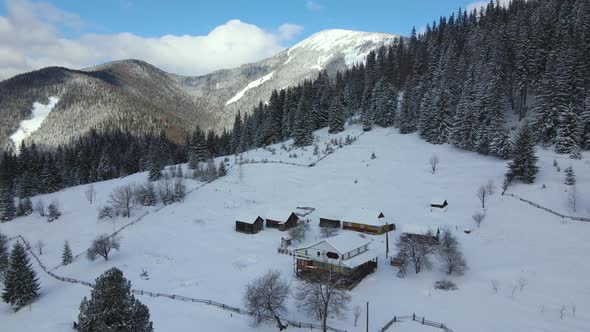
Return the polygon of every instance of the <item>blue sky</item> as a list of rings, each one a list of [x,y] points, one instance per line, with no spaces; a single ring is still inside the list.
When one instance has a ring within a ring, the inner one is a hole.
[[[204,1],[171,0],[0,0],[0,80],[16,74],[49,66],[62,66],[79,69],[115,60],[134,58],[149,62],[167,71],[183,75],[199,75],[223,68],[231,68],[271,56],[318,31],[335,28],[409,35],[413,26],[420,30],[441,16],[447,16],[461,8],[485,4],[487,0],[367,0],[363,1],[333,0],[226,0]]]
[[[465,8],[475,1],[463,0],[369,0],[365,1],[329,0],[282,0],[278,1],[262,0],[226,0],[204,1],[174,0],[107,0],[93,1],[71,0],[54,0],[49,2],[60,9],[77,14],[84,20],[93,23],[85,27],[83,31],[102,33],[131,32],[144,37],[156,37],[167,34],[184,35],[202,35],[231,19],[237,19],[270,30],[286,22],[300,25],[305,27],[299,39],[324,29],[337,28],[378,32],[386,32],[406,35],[410,33],[412,27],[420,28],[441,16],[447,16],[461,7]],[[72,36],[80,32],[65,30],[66,35]],[[0,13],[4,14],[4,8]]]

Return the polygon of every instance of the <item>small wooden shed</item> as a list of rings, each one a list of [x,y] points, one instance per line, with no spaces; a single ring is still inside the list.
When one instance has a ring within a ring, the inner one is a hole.
[[[269,228],[275,228],[281,231],[285,231],[298,225],[299,219],[299,217],[293,212],[291,212],[287,219],[283,220],[278,218],[266,218],[266,227]],[[276,214],[279,215],[281,214]]]
[[[387,221],[383,213],[381,211],[376,218],[374,216],[367,215],[363,217],[353,218],[343,221],[343,229],[379,235],[396,229],[395,224]]]
[[[236,220],[236,225],[235,227],[236,231],[249,234],[255,234],[262,230],[264,221],[260,216],[255,216],[257,217],[247,218],[241,218],[241,220]]]
[[[448,204],[447,200],[439,199],[433,199],[435,200],[431,200],[431,205],[430,203],[431,208],[436,208],[443,209],[447,207],[448,205]]]
[[[321,227],[332,228],[340,228],[341,226],[341,221],[337,219],[327,218],[320,218],[319,226]]]

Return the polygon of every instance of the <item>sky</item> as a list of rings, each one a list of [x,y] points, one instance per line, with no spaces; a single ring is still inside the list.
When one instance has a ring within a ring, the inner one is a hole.
[[[217,0],[213,1],[167,0],[106,0],[96,1],[74,0],[0,0],[0,79],[5,79],[20,73],[56,65],[79,69],[115,60],[132,58],[144,60],[169,72],[182,75],[202,75],[215,70],[234,67],[266,58],[321,30],[334,28],[387,33],[408,36],[413,26],[420,32],[429,23],[441,16],[447,16],[461,8],[476,8],[487,1],[467,0],[367,0],[363,1],[335,0]]]

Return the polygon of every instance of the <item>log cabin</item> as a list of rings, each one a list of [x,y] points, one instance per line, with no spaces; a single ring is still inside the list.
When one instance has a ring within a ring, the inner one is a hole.
[[[285,213],[274,213],[272,218],[266,218],[266,228],[275,228],[281,231],[285,231],[298,225],[300,219],[293,211],[289,214]],[[287,219],[274,218],[280,216],[285,216],[288,215]]]
[[[236,220],[235,225],[235,230],[239,232],[250,234],[255,234],[262,230],[264,221],[260,216],[250,216],[252,217],[247,217]]]
[[[394,223],[387,220],[382,212],[381,212],[376,216],[367,215],[363,217],[352,218],[344,221],[343,224],[343,229],[347,230],[351,230],[360,232],[380,235],[385,233],[397,229]]]

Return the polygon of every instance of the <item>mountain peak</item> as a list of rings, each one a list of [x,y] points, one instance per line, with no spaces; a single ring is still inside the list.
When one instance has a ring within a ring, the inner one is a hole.
[[[368,32],[339,29],[329,29],[317,32],[290,48],[289,50],[293,50],[299,48],[310,48],[315,50],[324,51],[332,50],[347,47],[358,47],[368,43],[377,44],[389,43],[395,39],[397,35],[385,33]]]

